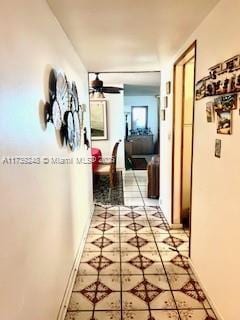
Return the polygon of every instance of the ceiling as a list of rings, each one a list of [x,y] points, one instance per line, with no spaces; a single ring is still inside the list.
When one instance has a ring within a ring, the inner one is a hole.
[[[104,85],[118,86],[123,87],[124,85],[124,96],[149,96],[158,95],[160,91],[160,72],[126,72],[122,73],[122,72],[117,73],[113,72],[101,73],[100,72],[99,77],[104,83]],[[95,79],[96,75],[93,73],[89,73],[89,80],[90,82]]]
[[[132,71],[159,70],[166,58],[174,54],[205,17],[209,13],[219,0],[121,0],[117,1],[111,0],[92,1],[88,0],[48,0],[49,5],[79,54],[88,71]]]
[[[121,84],[127,85],[148,86],[160,86],[160,72],[123,72],[125,73],[119,72],[120,73],[113,72],[109,72],[111,73],[101,73],[99,74],[99,78],[103,81],[105,85],[123,85]],[[93,73],[89,73],[89,80],[91,81],[95,79],[96,75]]]

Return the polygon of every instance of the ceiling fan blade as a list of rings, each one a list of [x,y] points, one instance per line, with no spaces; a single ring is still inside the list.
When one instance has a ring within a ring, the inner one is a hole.
[[[122,89],[123,91],[123,88],[115,87],[102,87],[102,91],[105,93],[114,93],[119,94]]]
[[[111,90],[112,89],[116,89],[120,91],[120,90],[124,90],[124,89],[120,87],[110,86],[105,86],[102,88],[106,88]]]

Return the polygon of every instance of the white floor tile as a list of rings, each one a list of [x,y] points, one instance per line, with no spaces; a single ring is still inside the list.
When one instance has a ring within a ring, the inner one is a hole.
[[[140,191],[133,191],[127,192],[128,191],[124,192],[124,198],[136,198],[134,197],[140,198],[142,197]]]
[[[134,176],[131,177],[129,176],[125,177],[123,177],[123,182],[133,182],[131,181],[136,182],[136,180]]]
[[[147,190],[143,191],[141,189],[141,194],[143,198],[147,198]]]
[[[136,177],[139,176],[147,176],[147,170],[137,170],[133,171],[133,172]]]
[[[146,207],[146,205],[149,206],[158,206],[159,204],[159,200],[157,199],[143,198],[143,200]]]
[[[140,192],[141,191],[146,191],[147,189],[147,185],[139,185]]]
[[[126,206],[135,206],[133,205],[139,206],[143,206],[144,204],[142,198],[125,198],[124,201]]]
[[[145,181],[139,181],[136,183],[140,186],[146,186],[147,188],[147,182]]]
[[[123,185],[124,192],[139,191],[141,190],[139,188],[138,185],[129,185],[131,186],[127,185]]]
[[[133,181],[123,181],[123,186],[137,186],[137,185],[136,181],[132,180]]]

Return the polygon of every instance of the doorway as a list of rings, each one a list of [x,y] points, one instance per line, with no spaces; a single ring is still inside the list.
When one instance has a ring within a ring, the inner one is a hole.
[[[142,72],[105,72],[89,73],[90,103],[92,152],[98,152],[102,158],[107,159],[111,158],[112,153],[115,143],[121,139],[116,158],[115,176],[117,176],[115,187],[112,189],[108,183],[108,179],[104,179],[104,174],[98,179],[94,180],[99,182],[94,184],[94,202],[98,201],[114,204],[121,198],[121,202],[130,205],[158,205],[159,185],[159,178],[157,161],[159,158],[159,117],[160,75],[160,71],[144,71]],[[153,157],[155,158],[154,167],[154,177],[151,191],[148,187],[148,173],[147,168]],[[93,169],[94,176],[98,175],[99,162]],[[107,196],[111,194],[111,199]]]
[[[186,228],[190,228],[191,222],[191,206],[192,184],[192,170],[193,148],[194,109],[195,66],[196,54],[196,43],[194,42],[174,64],[174,98],[173,121],[173,151],[172,174],[172,223],[176,226],[183,226]]]
[[[147,72],[143,73],[138,73],[136,78],[131,83],[128,79],[124,85],[124,104],[125,126],[125,170],[146,170],[148,164],[152,157],[159,154],[159,121],[158,123],[159,105],[158,103],[160,90],[160,72]]]

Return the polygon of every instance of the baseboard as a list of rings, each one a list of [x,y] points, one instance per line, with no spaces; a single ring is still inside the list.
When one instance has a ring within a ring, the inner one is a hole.
[[[183,224],[179,223],[171,223],[170,225],[170,229],[182,229],[183,228]]]
[[[81,258],[83,251],[90,224],[94,210],[94,204],[93,204],[91,209],[91,213],[85,228],[83,236],[78,249],[77,252],[68,280],[68,281],[63,298],[61,304],[60,308],[58,313],[57,320],[64,320],[67,312],[67,309],[70,299],[73,288],[77,274],[78,269]]]
[[[203,284],[197,272],[191,259],[189,257],[189,264],[197,280],[200,285],[212,308],[218,320],[224,320],[222,315],[218,312],[216,306],[213,302],[208,294],[208,293],[205,286]]]

